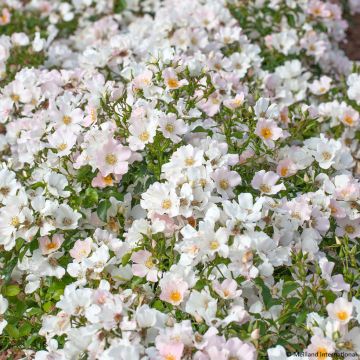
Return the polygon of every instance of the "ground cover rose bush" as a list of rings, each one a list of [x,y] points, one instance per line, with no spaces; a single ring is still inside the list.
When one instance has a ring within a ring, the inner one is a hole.
[[[295,359],[295,352],[303,352],[303,359],[357,358],[360,353],[360,261],[358,241],[360,234],[360,185],[357,178],[359,153],[360,67],[348,59],[339,47],[347,27],[340,5],[318,0],[251,0],[247,1],[199,0],[36,1],[2,0],[0,7],[0,260],[0,347],[3,358],[66,359],[160,359],[168,360]],[[355,12],[360,6],[355,0],[345,6]]]

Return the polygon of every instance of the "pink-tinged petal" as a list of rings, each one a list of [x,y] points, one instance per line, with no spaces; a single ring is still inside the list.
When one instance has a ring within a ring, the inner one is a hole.
[[[144,277],[147,275],[149,269],[144,265],[142,264],[133,264],[132,267],[132,271],[135,276]]]

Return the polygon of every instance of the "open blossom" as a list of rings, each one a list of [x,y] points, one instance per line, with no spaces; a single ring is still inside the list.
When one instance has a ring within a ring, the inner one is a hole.
[[[145,250],[141,250],[132,254],[131,259],[133,261],[132,270],[134,275],[142,277],[146,277],[147,281],[156,282],[160,274],[158,270],[156,265],[155,260],[150,252]]]
[[[179,143],[181,141],[181,137],[180,136],[184,134],[188,131],[188,127],[182,119],[177,119],[176,115],[174,114],[168,114],[165,116],[160,117],[159,122],[159,126],[164,136],[164,137],[168,138],[175,143]]]
[[[173,343],[167,344],[163,343],[159,343],[157,346],[160,356],[165,360],[180,360],[182,357],[184,346],[184,344],[180,343]]]
[[[307,350],[308,353],[315,354],[319,354],[316,356],[320,359],[327,359],[325,360],[331,359],[331,355],[335,352],[335,343],[331,340],[327,338],[318,335],[314,335],[311,339],[311,343],[306,350]]]
[[[74,211],[71,207],[66,204],[61,204],[55,212],[55,223],[57,227],[64,230],[67,229],[75,229],[81,216],[79,213]]]
[[[179,214],[179,209],[180,201],[173,188],[170,184],[163,184],[158,182],[151,185],[148,189],[142,196],[141,204],[142,208],[153,211],[159,214],[167,214],[171,216],[175,216]]]
[[[69,251],[70,255],[74,260],[79,262],[80,261],[85,258],[90,254],[91,250],[91,246],[92,242],[91,238],[87,238],[83,240],[77,240],[74,244],[73,248]]]
[[[119,182],[121,179],[122,175],[116,174],[110,174],[106,176],[103,176],[100,171],[95,178],[93,178],[92,182],[92,186],[95,187],[104,188],[109,186],[113,186],[114,184]]]
[[[271,171],[267,172],[264,170],[260,170],[262,171],[257,172],[254,177],[251,183],[251,184],[253,188],[258,190],[265,194],[269,195],[273,195],[278,193],[280,191],[285,189],[285,186],[282,184],[276,184],[280,177],[275,173]]]
[[[277,166],[277,174],[281,177],[289,177],[295,174],[296,174],[297,170],[295,163],[289,158],[287,159],[280,160]]]
[[[319,80],[315,80],[310,86],[310,89],[313,94],[318,95],[322,95],[328,92],[331,86],[332,80],[332,79],[327,76],[322,76]]]
[[[256,129],[255,130],[255,134],[259,136],[264,142],[268,147],[273,148],[275,145],[274,141],[277,140],[283,136],[283,132],[281,128],[280,128],[276,125],[275,121],[271,120],[264,119],[260,119],[257,123]]]
[[[161,291],[160,295],[160,299],[164,301],[168,302],[173,305],[179,305],[184,299],[184,297],[188,289],[188,284],[184,280],[169,276],[168,278],[163,278],[160,282]]]
[[[163,70],[162,74],[166,87],[170,90],[178,89],[179,88],[188,84],[188,81],[184,79],[183,80],[179,80],[177,74],[173,68],[167,68]]]
[[[153,75],[152,71],[148,70],[145,70],[134,78],[132,82],[133,86],[133,89],[137,90],[141,90],[151,85]]]
[[[1,25],[5,25],[9,23],[10,23],[11,19],[11,14],[9,10],[6,7],[2,9],[0,19],[0,27]]]
[[[342,112],[340,115],[340,121],[345,125],[350,127],[354,127],[358,124],[359,120],[359,114],[357,111],[350,107],[346,107]]]
[[[14,172],[10,171],[6,168],[4,168],[0,170],[0,202],[4,204],[6,204],[8,199],[11,199],[11,196],[15,195],[17,191],[20,187],[19,183],[16,180],[16,176]]]
[[[352,313],[353,307],[352,303],[347,301],[348,300],[342,297],[337,299],[336,299],[334,303],[332,304],[328,304],[326,308],[330,317],[334,320],[338,321],[342,324],[345,324],[349,322],[352,317]]]
[[[110,139],[102,148],[98,155],[97,154],[96,164],[103,176],[107,176],[110,174],[121,175],[125,174],[128,170],[128,161],[131,155],[131,151],[126,147],[115,141]]]
[[[157,120],[153,119],[147,121],[138,121],[136,120],[130,125],[129,130],[130,134],[129,139],[129,148],[133,151],[141,150],[145,148],[146,144],[152,143],[154,139],[158,125]]]
[[[337,219],[337,222],[338,226],[336,229],[336,235],[339,236],[347,236],[351,239],[355,239],[359,237],[360,237],[360,218],[355,219],[353,220],[346,217],[342,218]]]
[[[233,110],[236,109],[241,106],[244,102],[244,93],[240,93],[235,96],[235,98],[231,99],[224,100],[224,102],[223,102],[226,107]]]
[[[241,290],[237,290],[238,286],[235,280],[231,279],[225,279],[221,284],[217,281],[213,281],[213,288],[216,293],[221,297],[225,299],[232,299],[240,296],[242,292]]]
[[[52,134],[48,137],[48,139],[50,147],[56,150],[56,155],[60,157],[64,156],[69,155],[71,151],[73,146],[75,145],[77,138],[75,134],[72,131],[65,127],[62,127],[57,130]]]
[[[41,250],[43,255],[46,255],[51,253],[59,249],[64,240],[64,236],[61,234],[56,234],[49,238],[48,236],[40,237],[39,240],[39,246]]]
[[[218,193],[222,195],[222,197],[227,198],[232,198],[234,195],[233,189],[238,185],[241,183],[241,179],[240,175],[236,172],[234,171],[230,171],[226,168],[220,168],[216,170],[212,176],[212,179],[215,181]]]

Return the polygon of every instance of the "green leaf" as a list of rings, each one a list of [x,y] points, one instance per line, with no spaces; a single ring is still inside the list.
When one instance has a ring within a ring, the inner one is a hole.
[[[272,297],[270,289],[265,285],[264,281],[260,278],[256,278],[254,281],[258,286],[261,290],[261,294],[263,299],[263,302],[266,308],[267,309],[268,309],[274,305],[278,304],[279,302],[279,300],[275,299]]]
[[[20,287],[17,285],[7,285],[4,289],[4,295],[8,297],[12,297],[18,295],[20,292]]]
[[[299,287],[298,283],[297,283],[293,281],[288,281],[284,283],[282,291],[282,296],[285,297],[290,293],[295,290]]]
[[[124,10],[125,10],[127,5],[126,0],[114,0],[113,5],[113,9],[114,13],[120,13]]]
[[[123,201],[124,199],[124,195],[125,194],[121,193],[115,191],[111,191],[106,194],[106,197],[109,198],[113,197],[117,200],[119,201]]]
[[[43,304],[43,308],[45,312],[49,312],[53,309],[54,305],[51,301],[49,301]]]
[[[4,277],[4,280],[6,284],[9,280],[10,280],[12,272],[15,267],[17,263],[17,258],[15,255],[11,260],[7,262],[7,263],[1,272],[1,273]]]
[[[299,315],[297,317],[295,321],[295,324],[298,325],[303,324],[305,322],[308,312],[307,310],[302,310],[304,311],[301,311]]]
[[[200,291],[205,287],[207,283],[206,279],[199,279],[196,283],[194,287],[194,289]]]
[[[8,324],[5,329],[5,330],[10,337],[11,338],[15,339],[19,338],[20,334],[18,329],[13,325],[12,324]]]
[[[105,222],[107,221],[107,212],[108,210],[111,206],[111,202],[108,200],[105,200],[101,201],[97,209],[97,214],[100,219]]]
[[[132,253],[130,252],[128,253],[126,253],[122,258],[121,263],[122,261],[122,266],[123,266],[127,265],[131,257]]]
[[[336,299],[337,297],[332,291],[328,290],[323,290],[322,292],[324,296],[327,301],[327,303],[333,303]]]
[[[162,312],[163,312],[165,308],[163,302],[161,300],[157,299],[152,305],[153,308],[158,310]]]
[[[294,28],[296,26],[295,17],[291,14],[286,14],[287,21],[290,27]]]
[[[20,337],[25,336],[27,336],[32,331],[32,327],[30,323],[28,322],[24,323],[19,329],[19,335]]]
[[[26,310],[26,315],[29,316],[39,315],[43,313],[43,311],[39,308],[34,308],[36,307],[32,308],[30,308],[27,312]]]
[[[77,173],[77,180],[80,182],[89,182],[89,178],[91,180],[93,177],[92,171],[92,167],[89,165],[84,165],[86,166],[82,166]]]
[[[85,193],[82,199],[82,205],[86,208],[90,208],[97,204],[98,202],[98,194],[96,190],[92,188],[87,188],[89,189],[86,189]]]

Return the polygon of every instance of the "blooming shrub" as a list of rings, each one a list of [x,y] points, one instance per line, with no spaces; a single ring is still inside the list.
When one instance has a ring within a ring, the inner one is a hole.
[[[360,184],[357,179],[360,131],[360,66],[350,61],[339,47],[347,27],[340,5],[318,0],[181,0],[114,0],[31,1],[3,0],[0,7],[0,273],[0,348],[4,358],[65,359],[183,359],[212,360],[295,359],[295,352],[302,352],[302,358],[356,358],[360,353],[360,261],[358,241],[360,234]],[[350,1],[352,11],[357,11],[358,1]]]

